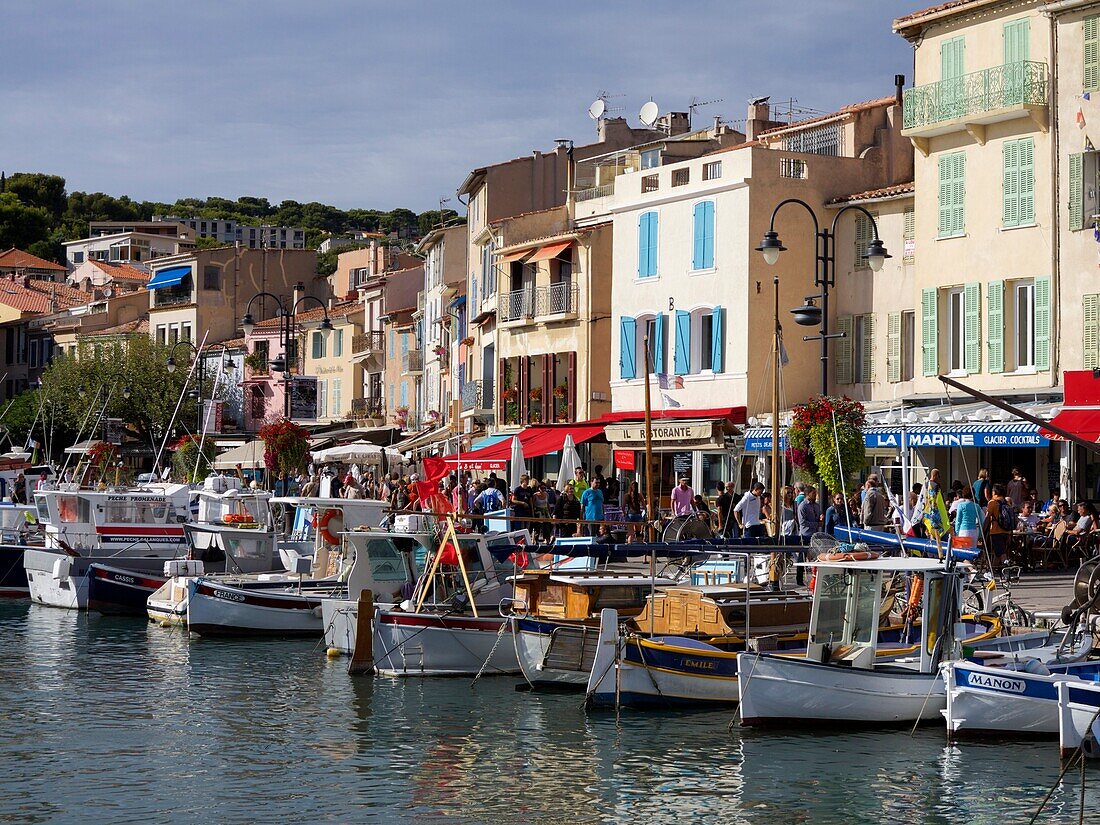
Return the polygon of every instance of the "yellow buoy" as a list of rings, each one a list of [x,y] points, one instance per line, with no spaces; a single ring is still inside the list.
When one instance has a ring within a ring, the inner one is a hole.
[[[336,658],[342,656],[342,651],[334,647],[329,647],[326,651],[326,655],[330,658]]]

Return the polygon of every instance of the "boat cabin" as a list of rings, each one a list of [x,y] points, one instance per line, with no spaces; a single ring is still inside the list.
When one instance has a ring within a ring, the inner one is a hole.
[[[74,484],[50,490],[37,490],[34,494],[39,520],[46,524],[46,543],[51,547],[67,546],[77,550],[124,551],[143,545],[160,550],[186,546],[183,524],[190,519],[190,488],[183,484],[153,484],[136,487],[115,487],[102,490],[83,489]]]
[[[669,587],[676,584],[676,580],[660,577],[653,579],[640,573],[607,571],[597,574],[582,571],[570,572],[545,569],[529,569],[512,578],[515,588],[512,611],[542,618],[573,620],[585,620],[597,617],[603,608],[615,608],[620,616],[631,617],[641,612],[653,587]]]
[[[892,606],[883,602],[884,594],[894,593],[891,582],[896,576],[921,578],[921,620],[913,629],[920,634],[919,667],[922,673],[932,672],[945,651],[949,651],[954,639],[954,625],[960,610],[958,579],[939,560],[920,558],[882,558],[866,561],[813,562],[817,571],[806,658],[814,661],[860,669],[874,669],[882,615]],[[909,663],[917,664],[915,657]]]
[[[750,631],[754,636],[803,632],[810,621],[811,597],[791,591],[772,593],[757,587],[746,589],[741,585],[728,585],[674,586],[653,595],[632,623],[640,630],[655,635],[670,635],[696,637],[726,637],[743,640]]]

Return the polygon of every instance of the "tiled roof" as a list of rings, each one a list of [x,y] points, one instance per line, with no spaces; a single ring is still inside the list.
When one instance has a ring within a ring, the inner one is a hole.
[[[865,191],[831,199],[828,203],[836,204],[864,200],[880,199],[915,193],[914,181]]]
[[[36,312],[43,313],[50,312],[51,297],[56,300],[57,309],[67,309],[87,303],[90,298],[88,294],[64,284],[41,280],[30,279],[25,287],[21,279],[8,277],[0,280],[0,303],[23,312]]]
[[[147,283],[152,277],[151,273],[125,264],[115,264],[96,260],[92,260],[91,263],[105,273],[115,279]]]
[[[209,343],[201,348],[206,351],[210,351],[216,349],[220,350],[222,346],[230,350],[243,348],[245,345],[245,337],[239,337],[221,342]]]
[[[950,0],[945,2],[919,10],[895,19],[893,26],[895,30],[902,28],[916,20],[925,16],[980,2],[984,2],[986,0]]]
[[[135,334],[143,334],[147,335],[149,332],[149,321],[147,317],[143,317],[126,323],[103,329],[86,333],[86,335],[103,336]]]
[[[13,247],[0,253],[0,269],[38,269],[56,271],[66,271],[65,267],[50,261],[40,258],[22,250]]]
[[[328,309],[328,317],[332,320],[345,317],[362,309],[362,304],[357,301],[349,301],[336,304],[333,308]],[[313,306],[310,308],[299,311],[295,316],[295,323],[306,323],[323,320],[325,316],[325,309]],[[278,328],[281,319],[277,317],[257,322],[255,325],[257,329],[265,330]]]
[[[761,133],[761,138],[778,133],[796,130],[807,127],[819,122],[833,119],[842,116],[891,105],[896,102],[896,96],[890,96],[848,105],[832,113],[822,115],[767,130]]]

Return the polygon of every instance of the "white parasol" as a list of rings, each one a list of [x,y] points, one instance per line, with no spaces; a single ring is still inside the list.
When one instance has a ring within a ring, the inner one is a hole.
[[[383,448],[365,441],[358,441],[321,450],[313,453],[313,459],[315,463],[331,463],[335,462],[348,464],[353,463],[378,464],[382,462]]]
[[[509,463],[510,473],[510,488],[513,490],[520,485],[520,480],[521,476],[527,474],[523,452],[522,445],[518,435],[512,438],[510,461]]]
[[[564,490],[567,484],[572,481],[576,469],[582,466],[571,434],[567,434],[563,444],[561,458],[556,487],[559,492]]]

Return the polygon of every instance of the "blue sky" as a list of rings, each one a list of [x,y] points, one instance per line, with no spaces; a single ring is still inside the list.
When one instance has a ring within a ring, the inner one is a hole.
[[[559,136],[585,143],[595,133],[585,109],[601,90],[618,96],[608,102],[637,126],[637,110],[651,97],[665,110],[684,110],[692,97],[724,100],[699,110],[697,125],[719,114],[733,121],[744,118],[747,98],[763,94],[822,110],[892,93],[893,74],[912,75],[912,49],[890,30],[890,20],[923,4],[896,0],[683,0],[679,2],[564,0],[550,3],[522,0],[377,2],[252,0],[168,2],[8,0],[4,13],[4,70],[0,90],[0,169],[61,173],[71,189],[170,201],[178,197],[252,195],[355,207],[429,209],[453,192],[471,168],[552,147]]]

